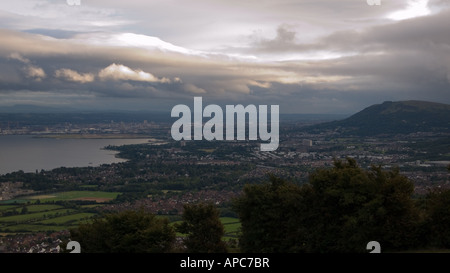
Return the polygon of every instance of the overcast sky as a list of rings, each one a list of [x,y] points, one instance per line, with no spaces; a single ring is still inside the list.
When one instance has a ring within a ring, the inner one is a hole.
[[[159,110],[170,111],[174,105],[182,103],[193,105],[193,96],[203,96],[203,104],[278,104],[282,113],[338,113],[351,114],[368,106],[388,100],[421,100],[450,103],[450,0],[381,0],[381,5],[368,5],[366,0],[82,0],[80,5],[68,5],[77,0],[17,0],[0,2],[0,108],[15,105],[32,105],[80,109],[129,110]]]

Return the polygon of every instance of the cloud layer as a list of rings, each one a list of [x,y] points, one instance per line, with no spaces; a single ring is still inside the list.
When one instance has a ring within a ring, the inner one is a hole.
[[[140,81],[145,82],[166,83],[170,83],[170,80],[166,78],[159,79],[151,74],[140,70],[133,70],[126,66],[120,64],[118,65],[114,63],[109,66],[101,70],[98,75],[101,80],[124,81]]]
[[[352,113],[372,104],[388,100],[401,100],[416,99],[450,103],[450,38],[447,27],[450,23],[450,6],[446,1],[428,0],[382,1],[382,8],[367,5],[364,0],[276,1],[262,1],[188,0],[181,6],[169,1],[85,1],[78,7],[68,6],[65,2],[21,0],[10,4],[0,3],[0,105],[29,104],[46,105],[70,104],[74,107],[91,107],[97,109],[169,110],[175,104],[192,102],[193,96],[202,95],[208,103],[279,104],[281,112],[312,113]]]

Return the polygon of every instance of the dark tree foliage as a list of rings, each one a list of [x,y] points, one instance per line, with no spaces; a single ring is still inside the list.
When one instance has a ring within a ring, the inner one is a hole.
[[[439,247],[450,248],[450,189],[444,190],[437,190],[433,191],[428,194],[426,210],[427,217],[425,221],[426,233],[431,246],[435,247]]]
[[[363,252],[368,241],[376,240],[386,249],[401,249],[411,247],[416,244],[416,229],[419,218],[412,197],[414,188],[413,183],[403,176],[399,174],[398,170],[384,171],[378,166],[374,166],[369,172],[358,167],[354,159],[348,159],[347,162],[335,161],[334,168],[318,170],[310,176],[310,186],[312,190],[312,210],[315,216],[311,218],[314,222],[314,235],[308,250],[318,252]]]
[[[264,253],[281,252],[297,252],[302,246],[304,239],[303,235],[307,233],[303,226],[298,226],[298,213],[307,209],[304,207],[305,203],[302,199],[307,195],[303,193],[304,189],[275,177],[276,176],[270,176],[270,183],[259,185],[249,184],[244,187],[243,195],[234,201],[234,208],[238,212],[241,223],[241,227],[242,235],[240,239],[240,247],[243,252],[260,252]]]
[[[184,242],[188,252],[193,253],[223,253],[227,252],[226,244],[222,240],[224,233],[224,227],[219,218],[220,212],[213,204],[207,203],[200,203],[196,204],[188,204],[184,205],[184,211],[182,216],[183,222],[176,227],[177,231],[187,235]]]
[[[104,218],[96,218],[92,223],[80,224],[78,228],[70,231],[71,239],[80,243],[82,253],[163,253],[171,251],[175,240],[175,232],[168,224],[167,219],[157,218],[155,215],[146,213],[142,210],[137,211],[127,211],[119,213],[106,215]]]
[[[374,167],[369,171],[361,169],[352,158],[345,162],[336,161],[333,168],[317,170],[311,174],[309,183],[302,186],[287,182],[272,176],[269,183],[260,185],[247,185],[242,195],[234,203],[242,224],[242,236],[239,241],[244,252],[366,252],[366,246],[369,241],[378,241],[384,249],[393,250],[413,247],[416,243],[418,212],[412,199],[413,185],[406,177],[400,175],[398,170],[384,171],[379,167]]]

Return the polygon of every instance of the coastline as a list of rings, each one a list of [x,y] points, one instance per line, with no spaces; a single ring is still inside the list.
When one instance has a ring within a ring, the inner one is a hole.
[[[21,170],[27,173],[39,170],[50,170],[61,167],[93,167],[108,164],[124,162],[129,160],[118,156],[119,152],[113,149],[107,149],[108,145],[115,146],[134,144],[152,144],[154,140],[143,135],[122,134],[108,135],[95,134],[83,135],[56,134],[46,135],[43,134],[39,135],[1,135],[0,149],[2,152],[0,155],[0,175],[5,174]]]
[[[135,134],[41,134],[39,135],[33,135],[33,138],[44,138],[65,139],[151,139],[151,136],[147,135]]]

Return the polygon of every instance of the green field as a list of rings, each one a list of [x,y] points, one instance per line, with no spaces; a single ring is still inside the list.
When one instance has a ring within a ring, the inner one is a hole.
[[[40,224],[54,224],[58,225],[71,223],[74,222],[78,222],[89,219],[90,218],[96,214],[92,213],[77,213],[75,214],[74,214],[58,217],[41,221],[40,220]]]
[[[222,223],[222,224],[226,225],[228,224],[239,223],[239,219],[238,218],[230,217],[221,217],[220,219]]]
[[[60,192],[42,195],[37,195],[26,197],[27,198],[22,197],[21,199],[34,200],[38,200],[38,199],[42,202],[62,201],[75,200],[83,200],[92,201],[103,202],[115,199],[120,193],[118,192],[113,192],[91,191],[70,191],[66,192]]]
[[[16,206],[12,204],[34,203],[38,200],[42,202],[63,201],[76,200],[95,201],[99,203],[106,202],[114,199],[121,193],[119,192],[90,191],[69,191],[65,192],[60,192],[44,194],[28,196],[19,197],[15,199],[7,200],[0,201],[0,211],[9,209]],[[4,206],[2,205],[8,205],[9,203],[10,207]]]
[[[0,232],[5,234],[9,233],[26,232],[40,232],[64,230],[78,227],[79,223],[88,221],[97,214],[92,211],[93,207],[105,205],[101,203],[115,199],[121,193],[117,192],[87,191],[68,191],[66,192],[60,192],[21,197],[6,202],[0,203]],[[225,233],[224,240],[236,238],[241,227],[239,219],[230,217],[221,217],[220,219],[224,227]],[[70,201],[73,200],[95,201],[97,204],[89,204],[79,205],[75,207],[68,206],[64,203],[52,203],[60,201]],[[172,222],[172,224],[181,222],[181,221]]]
[[[241,222],[240,224],[239,219],[230,217],[221,217],[220,219],[224,227],[225,232],[224,239],[236,238],[237,237],[241,227]]]
[[[79,224],[67,225],[51,225],[31,224],[17,224],[19,225],[8,226],[1,229],[7,231],[2,233],[6,235],[10,233],[23,233],[40,232],[57,231],[66,230],[72,228],[77,228]]]
[[[74,210],[63,208],[65,209],[60,209],[49,211],[43,211],[35,213],[21,214],[12,216],[0,217],[0,223],[16,223],[31,222],[46,218],[55,217],[59,216],[61,214],[67,214],[73,212]]]
[[[18,208],[18,206],[16,205],[3,205],[5,206],[0,206],[0,212],[16,208]]]
[[[0,231],[5,233],[26,232],[34,232],[57,231],[77,227],[80,222],[84,222],[96,214],[95,213],[81,212],[79,210],[67,208],[57,205],[52,205],[42,204],[40,205],[28,205],[28,213],[0,217]],[[17,209],[15,210],[19,211],[21,210]]]
[[[237,237],[240,230],[241,224],[238,218],[228,217],[221,217],[220,219],[222,223],[224,226],[224,240],[228,240]],[[172,222],[171,225],[179,224],[183,221],[180,220],[178,221]],[[183,234],[179,233],[176,234],[179,236],[183,236]]]
[[[77,227],[80,222],[85,222],[96,214],[89,210],[102,204],[114,199],[121,193],[115,192],[89,191],[68,191],[66,192],[60,192],[21,197],[6,202],[0,203],[0,232],[4,233],[57,231]],[[53,204],[53,202],[64,201],[72,201],[72,200],[95,201],[97,204],[82,205],[75,208],[70,206],[65,207],[64,203]]]
[[[29,213],[36,212],[47,211],[59,209],[63,208],[63,207],[59,205],[46,204],[42,204],[40,205],[28,205],[27,208]]]

